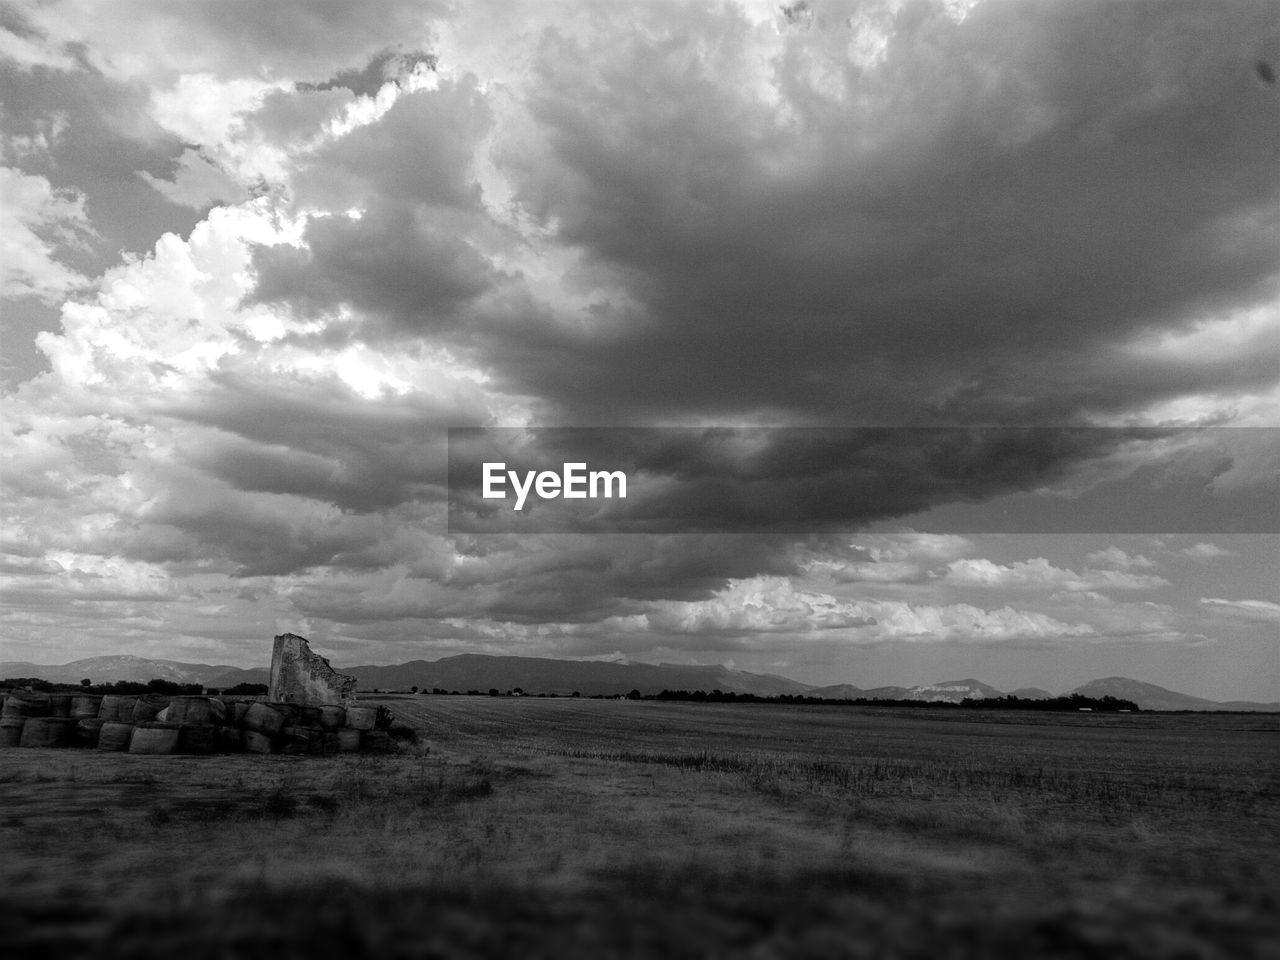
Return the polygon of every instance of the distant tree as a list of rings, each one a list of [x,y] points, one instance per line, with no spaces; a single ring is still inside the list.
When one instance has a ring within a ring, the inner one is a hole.
[[[641,695],[638,689],[633,689],[626,695],[626,699],[631,700],[637,700],[641,699]]]
[[[92,680],[89,678],[85,678],[80,681],[80,686],[86,689],[92,685]]]
[[[577,698],[581,696],[579,691],[573,691],[570,697]]]
[[[500,691],[496,688],[490,688],[488,692],[488,696],[494,697],[499,696]]]
[[[261,683],[239,683],[229,688],[224,691],[225,695],[238,696],[259,696],[266,695],[268,691],[268,685]]]
[[[411,692],[414,694],[418,693],[419,689],[420,688],[416,685],[412,685],[414,686],[411,686]]]
[[[0,681],[0,687],[4,687],[29,690],[33,692],[47,692],[53,689],[53,684],[41,678],[6,678]]]
[[[179,695],[198,695],[203,691],[200,684],[184,684],[158,678],[154,678],[146,682],[146,687],[148,692],[172,696]]]

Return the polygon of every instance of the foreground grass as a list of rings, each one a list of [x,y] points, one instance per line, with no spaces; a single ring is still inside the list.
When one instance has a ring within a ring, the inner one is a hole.
[[[392,706],[424,729],[424,744],[395,756],[156,758],[59,751],[6,751],[0,759],[0,939],[10,956],[538,956],[1263,957],[1280,947],[1275,722],[1170,718],[1110,729],[1075,724],[955,723],[930,717],[669,705],[423,698]]]

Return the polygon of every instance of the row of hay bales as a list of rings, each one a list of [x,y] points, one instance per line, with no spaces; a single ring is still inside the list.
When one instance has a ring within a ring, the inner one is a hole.
[[[140,754],[209,754],[238,751],[269,753],[328,755],[356,751],[387,752],[392,746],[388,733],[375,729],[376,707],[353,705],[301,706],[294,704],[195,696],[168,697],[152,693],[138,697],[88,694],[0,691],[0,747],[80,747]]]

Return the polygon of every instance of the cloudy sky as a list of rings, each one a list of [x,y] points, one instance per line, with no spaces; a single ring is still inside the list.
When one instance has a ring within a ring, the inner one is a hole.
[[[396,0],[53,0],[0,5],[0,266],[3,271],[4,501],[0,658],[52,663],[113,652],[246,666],[265,664],[272,634],[298,631],[341,666],[477,652],[729,664],[815,683],[908,684],[964,677],[1060,690],[1119,673],[1215,699],[1280,699],[1277,486],[1280,456],[1280,36],[1272,0],[812,0],[786,9],[766,2],[533,3]],[[565,427],[588,427],[593,452],[635,471],[635,493],[603,528],[482,524],[450,472],[448,429],[485,427],[519,433],[525,459],[558,467]]]

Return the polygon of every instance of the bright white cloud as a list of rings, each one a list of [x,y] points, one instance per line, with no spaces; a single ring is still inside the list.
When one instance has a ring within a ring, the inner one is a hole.
[[[201,210],[216,202],[240,201],[247,198],[247,190],[229,176],[223,168],[189,147],[178,161],[178,168],[172,180],[164,180],[143,171],[139,175],[169,200],[177,204]]]
[[[1086,623],[1068,624],[1041,613],[1004,606],[991,610],[968,604],[916,604],[891,600],[844,601],[830,595],[796,588],[787,578],[770,577],[733,582],[710,600],[690,602],[663,602],[641,617],[646,628],[661,633],[750,635],[784,633],[800,640],[838,638],[849,642],[872,643],[895,640],[930,642],[955,641],[981,643],[1093,636],[1095,631]]]
[[[49,302],[86,283],[86,279],[63,262],[65,248],[82,245],[93,233],[85,210],[84,197],[73,191],[55,190],[46,177],[25,174],[7,167],[0,167],[0,297],[14,297],[34,295]]]
[[[984,558],[960,559],[949,564],[942,582],[959,586],[994,588],[1029,588],[1074,591],[1105,590],[1144,590],[1168,586],[1168,581],[1159,576],[1128,573],[1120,570],[1098,569],[1087,569],[1081,572],[1055,566],[1042,556],[1029,560],[1003,565]]]
[[[1233,552],[1213,543],[1201,542],[1179,551],[1182,555],[1201,560],[1211,560],[1234,556]]]
[[[1280,622],[1280,604],[1272,601],[1252,599],[1234,600],[1219,598],[1201,598],[1200,605],[1210,611],[1234,617],[1265,622]]]
[[[1146,556],[1139,554],[1131,555],[1116,546],[1112,545],[1103,550],[1092,552],[1086,558],[1088,562],[1100,567],[1107,567],[1119,570],[1148,569],[1153,569],[1157,565]]]
[[[975,643],[990,643],[1020,640],[1043,640],[1091,637],[1096,631],[1086,623],[1068,624],[1044,613],[1016,609],[1007,605],[991,610],[964,603],[939,605],[927,604],[910,604],[900,600],[864,603],[861,607],[877,619],[870,635],[878,640],[906,640],[931,642],[952,641]]]

